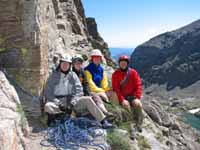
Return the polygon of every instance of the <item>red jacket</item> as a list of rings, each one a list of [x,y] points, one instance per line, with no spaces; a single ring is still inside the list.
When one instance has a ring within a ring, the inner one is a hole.
[[[142,86],[140,77],[136,71],[137,70],[133,70],[135,69],[130,68],[130,73],[128,82],[125,83],[125,86],[124,84],[120,90],[120,83],[125,77],[128,72],[123,72],[119,69],[114,72],[112,76],[112,86],[114,91],[116,92],[120,103],[124,100],[126,96],[134,96],[136,98],[140,99],[142,94]]]

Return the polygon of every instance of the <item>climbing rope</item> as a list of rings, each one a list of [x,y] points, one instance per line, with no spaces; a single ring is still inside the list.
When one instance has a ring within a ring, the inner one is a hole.
[[[79,118],[74,118],[64,119],[64,121],[56,121],[55,126],[53,127],[49,127],[47,130],[47,141],[49,142],[57,148],[57,150],[77,150],[81,147],[85,149],[88,149],[88,147],[91,147],[96,150],[108,150],[110,146],[106,143],[105,136],[106,135],[105,130],[101,129],[99,123],[95,121],[82,117]],[[41,141],[41,145],[46,146],[51,146],[44,143],[46,141],[42,140],[44,141]],[[95,139],[100,136],[102,140],[97,142]]]

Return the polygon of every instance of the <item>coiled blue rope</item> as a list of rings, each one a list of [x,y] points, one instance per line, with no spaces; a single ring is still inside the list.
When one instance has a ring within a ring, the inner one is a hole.
[[[106,142],[105,137],[105,132],[102,128],[101,130],[99,123],[96,121],[88,119],[88,118],[81,117],[79,118],[67,118],[63,120],[65,121],[56,121],[56,123],[54,127],[49,127],[47,130],[47,137],[49,142],[54,145],[57,149],[58,150],[77,150],[81,147],[85,149],[87,149],[92,146],[94,148],[92,149],[101,150],[110,150],[109,146]],[[100,136],[103,140],[96,142],[95,139]],[[98,131],[102,131],[100,133],[96,132]]]

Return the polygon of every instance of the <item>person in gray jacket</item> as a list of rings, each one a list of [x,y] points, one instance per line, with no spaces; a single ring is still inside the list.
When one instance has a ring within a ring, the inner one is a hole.
[[[48,102],[44,105],[44,111],[48,113],[50,119],[48,119],[48,124],[49,126],[53,118],[54,120],[55,116],[56,116],[65,112],[71,113],[68,111],[73,110],[77,113],[83,113],[89,111],[93,117],[101,123],[103,128],[110,128],[114,126],[106,120],[106,116],[104,114],[97,106],[90,96],[83,96],[83,90],[82,86],[78,77],[74,72],[70,70],[72,61],[71,62],[71,57],[68,55],[59,60],[61,61],[60,62],[57,68],[50,76],[47,82],[46,86],[44,90],[44,95]]]

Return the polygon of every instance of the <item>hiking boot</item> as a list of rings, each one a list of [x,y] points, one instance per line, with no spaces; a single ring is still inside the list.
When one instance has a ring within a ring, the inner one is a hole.
[[[104,120],[101,122],[102,126],[103,129],[114,128],[113,124],[110,123],[106,120]]]
[[[133,129],[131,129],[130,139],[133,140],[135,140],[136,136],[136,131],[134,127]]]
[[[51,127],[55,125],[55,123],[56,115],[52,114],[48,114],[47,124],[49,128],[50,127]]]
[[[135,127],[136,131],[140,132],[141,133],[142,132],[142,128],[141,125],[136,125]]]
[[[112,113],[110,112],[104,112],[104,114],[105,114],[107,118],[114,117],[116,116]]]
[[[48,116],[47,123],[48,127],[52,127],[55,126],[57,121],[59,120],[60,121],[64,121],[64,119],[66,116],[66,114],[61,113],[59,114],[48,114]]]
[[[141,125],[136,124],[134,127],[132,124],[131,128],[131,132],[130,137],[131,140],[135,140],[137,133],[140,132],[141,133],[142,132],[142,128]]]

